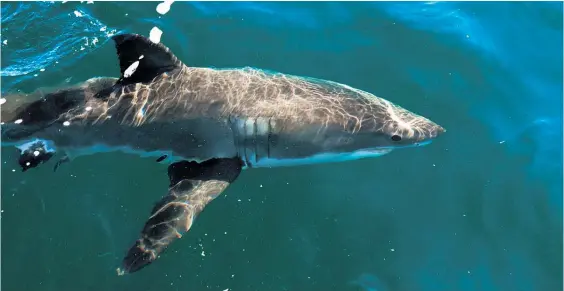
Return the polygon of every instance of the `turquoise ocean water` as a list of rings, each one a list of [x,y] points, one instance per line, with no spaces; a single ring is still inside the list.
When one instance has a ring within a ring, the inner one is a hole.
[[[119,278],[114,270],[137,235],[154,203],[165,193],[167,185],[166,166],[131,155],[112,153],[80,158],[52,173],[53,162],[23,173],[18,169],[16,148],[2,147],[1,174],[1,290],[206,290],[467,291],[553,291],[562,290],[562,44],[563,2],[175,2],[164,16],[156,12],[157,2],[1,2],[1,89],[3,94],[76,83],[97,76],[119,76],[118,62],[110,36],[122,32],[148,34],[154,26],[163,31],[161,41],[190,67],[253,67],[332,80],[374,93],[441,124],[449,131],[434,143],[423,148],[399,150],[380,158],[342,163],[271,169],[256,169],[243,172],[237,182],[206,208],[189,233],[172,245],[153,265],[139,272]]]

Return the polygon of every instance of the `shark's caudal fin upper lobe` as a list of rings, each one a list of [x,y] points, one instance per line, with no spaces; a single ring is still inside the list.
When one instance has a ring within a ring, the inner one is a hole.
[[[121,76],[116,84],[123,85],[138,83],[146,83],[151,81],[157,76],[163,73],[168,72],[181,67],[183,64],[170,50],[170,49],[159,43],[155,43],[143,36],[135,34],[122,34],[111,37],[115,43],[119,60]]]

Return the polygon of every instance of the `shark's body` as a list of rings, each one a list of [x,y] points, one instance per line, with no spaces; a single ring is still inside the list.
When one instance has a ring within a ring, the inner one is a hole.
[[[167,196],[156,206],[139,239],[124,260],[123,271],[133,272],[152,262],[163,249],[180,233],[188,230],[194,217],[210,201],[236,179],[242,168],[287,166],[325,162],[331,162],[378,156],[400,147],[410,147],[427,144],[445,130],[441,126],[369,93],[330,81],[300,77],[250,68],[232,69],[191,68],[183,64],[165,47],[138,35],[119,35],[114,38],[120,60],[121,78],[94,78],[78,86],[55,92],[40,100],[17,106],[11,110],[2,110],[2,145],[19,145],[35,140],[45,141],[73,156],[119,150],[143,156],[169,156],[171,187]]]
[[[67,122],[67,126],[51,128],[42,132],[40,138],[50,140],[73,156],[84,155],[117,150],[147,156],[159,156],[166,152],[175,159],[201,161],[216,157],[222,158],[240,156],[248,167],[266,167],[346,160],[380,155],[402,146],[402,142],[393,142],[384,132],[395,131],[404,138],[406,146],[413,146],[413,140],[420,140],[420,144],[427,142],[428,136],[436,135],[438,129],[427,120],[374,95],[335,82],[268,72],[253,68],[230,69],[189,68],[183,65],[178,71],[161,74],[149,83],[135,83],[113,88],[117,78],[100,78],[92,79],[77,88],[85,91],[94,84],[109,90],[103,98],[86,96],[86,102],[61,116],[59,122]],[[375,148],[357,148],[355,139],[363,139],[362,133],[372,134],[382,132],[383,142],[389,144]],[[418,127],[427,123],[430,127]]]

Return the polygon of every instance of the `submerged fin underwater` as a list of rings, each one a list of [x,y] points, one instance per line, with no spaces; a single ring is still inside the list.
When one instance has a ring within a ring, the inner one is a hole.
[[[188,2],[167,0],[163,2],[55,1],[1,3],[1,181],[2,289],[9,290],[197,290],[478,291],[562,290],[563,271],[562,172],[563,2]]]

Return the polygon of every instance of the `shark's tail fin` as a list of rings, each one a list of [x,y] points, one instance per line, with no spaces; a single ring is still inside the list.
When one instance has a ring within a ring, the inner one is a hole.
[[[108,94],[117,79],[101,77],[102,78],[93,78],[82,83],[50,91],[39,89],[32,93],[28,94],[21,93],[4,95],[0,107],[0,112],[2,140],[2,145],[12,141],[24,138],[30,135],[34,132],[48,126],[60,118],[61,115],[84,104],[87,99],[99,95]]]
[[[118,81],[118,84],[146,83],[151,81],[159,75],[174,70],[183,66],[182,62],[165,46],[159,43],[155,43],[143,36],[135,34],[121,34],[112,37],[115,43],[120,66],[121,77]]]

